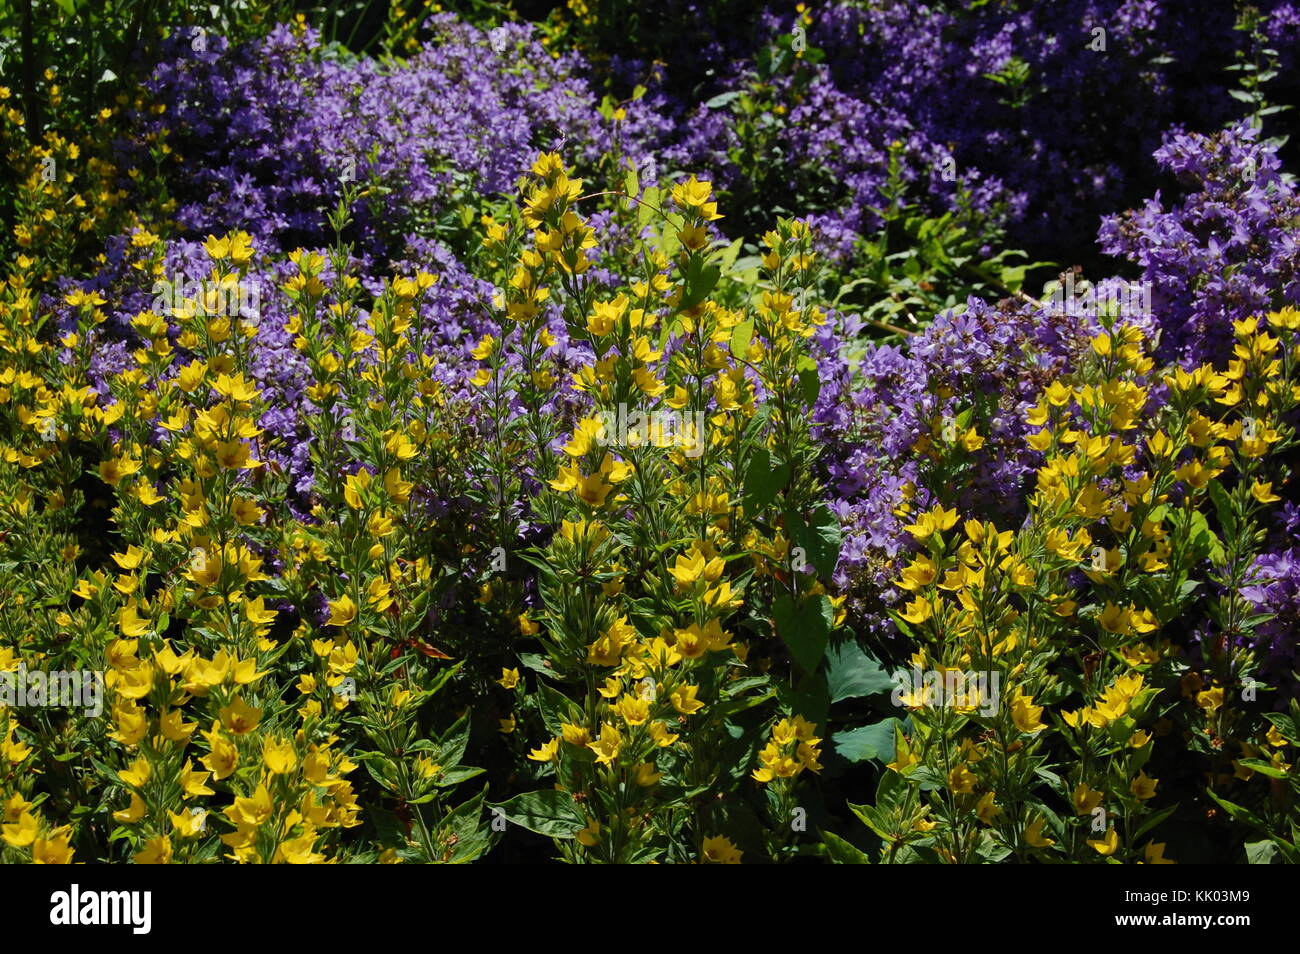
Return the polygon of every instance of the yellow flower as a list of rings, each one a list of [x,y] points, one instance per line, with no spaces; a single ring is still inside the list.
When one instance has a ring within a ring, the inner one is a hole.
[[[675,709],[683,715],[691,715],[704,707],[704,703],[696,698],[698,686],[688,684],[677,687],[669,696],[669,700]]]
[[[252,796],[237,796],[233,804],[225,809],[225,813],[234,824],[255,828],[265,823],[270,818],[274,806],[265,783],[259,785]]]
[[[509,669],[503,668],[501,677],[497,681],[504,689],[511,690],[515,689],[519,682],[520,678],[520,671],[516,668]]]
[[[528,753],[528,758],[535,761],[544,762],[549,762],[555,759],[557,755],[560,741],[560,737],[555,737]]]
[[[1087,844],[1092,847],[1100,854],[1104,856],[1110,856],[1116,851],[1119,845],[1118,833],[1115,828],[1110,828],[1102,839],[1088,839]]]
[[[1145,775],[1144,771],[1140,771],[1138,776],[1134,778],[1130,786],[1130,790],[1137,799],[1143,801],[1154,797],[1158,780],[1150,778]]]
[[[206,812],[202,809],[186,809],[179,812],[167,811],[174,828],[182,838],[194,837],[202,833],[206,828]]]
[[[579,843],[588,848],[594,847],[599,842],[600,838],[601,825],[596,819],[590,819],[586,827],[576,832],[575,836]]]
[[[5,842],[15,848],[21,848],[32,844],[36,838],[38,830],[37,818],[28,812],[23,812],[11,823],[3,824],[1,836]]]
[[[314,851],[316,836],[316,832],[310,829],[299,837],[282,842],[279,848],[278,855],[286,864],[319,864],[326,861],[326,855]]]
[[[742,852],[738,849],[724,836],[713,836],[704,838],[703,845],[702,858],[704,862],[722,864],[741,864]]]
[[[38,838],[31,844],[32,864],[71,864],[74,851],[70,846],[71,836],[71,827],[66,825],[50,832],[46,838]]]
[[[602,727],[598,740],[589,743],[588,748],[595,753],[597,762],[609,766],[617,756],[622,746],[622,734],[613,726],[605,722]]]
[[[1076,812],[1081,815],[1088,814],[1101,803],[1102,793],[1091,789],[1087,784],[1080,781],[1072,793],[1072,799]]]
[[[655,785],[662,779],[663,773],[657,772],[653,762],[645,762],[637,765],[633,770],[633,779],[638,786],[647,788]]]
[[[1045,848],[1055,844],[1054,840],[1046,837],[1042,834],[1046,821],[1045,817],[1038,817],[1025,828],[1023,837],[1027,844],[1036,848]]]
[[[210,773],[193,770],[193,763],[187,759],[182,769],[180,776],[181,787],[186,798],[207,795],[215,794],[214,790],[205,785]]]
[[[1001,812],[995,801],[994,792],[990,791],[984,794],[978,801],[976,807],[976,814],[978,818],[986,824],[991,825]]]
[[[213,723],[213,729],[205,734],[210,746],[210,753],[201,759],[202,764],[210,771],[214,779],[220,781],[232,774],[239,761],[237,748],[230,741],[220,734],[217,723]]]
[[[327,621],[327,625],[343,627],[349,625],[357,616],[357,607],[350,597],[345,594],[337,600],[329,602],[330,615]]]
[[[976,778],[965,765],[959,765],[948,773],[947,781],[949,789],[955,794],[968,794],[973,792]]]
[[[1264,504],[1278,502],[1281,498],[1272,492],[1272,483],[1263,483],[1259,481],[1254,481],[1251,487],[1251,494],[1259,503]]]
[[[649,734],[658,746],[663,747],[671,746],[680,736],[670,732],[666,723],[661,721],[656,721],[651,724],[649,728]]]
[[[149,763],[143,756],[138,756],[127,769],[118,771],[118,776],[132,788],[142,788],[149,778],[151,773],[151,767]]]
[[[955,525],[957,518],[957,510],[946,510],[938,504],[919,516],[916,522],[904,528],[918,540],[923,540],[936,532],[948,530]]]
[[[1047,727],[1041,720],[1043,707],[1033,704],[1033,699],[1018,692],[1012,702],[1011,711],[1013,721],[1020,732],[1027,733],[1036,733]]]
[[[173,854],[171,842],[166,835],[156,835],[146,840],[141,850],[133,856],[134,863],[144,865],[161,865],[170,864]]]
[[[173,743],[182,744],[188,741],[194,731],[198,726],[197,722],[185,722],[183,712],[177,708],[163,714],[159,720],[159,729],[166,738]]]
[[[298,766],[298,758],[293,746],[287,741],[266,738],[263,745],[263,762],[267,769],[274,774],[281,775],[287,774]]]
[[[1144,849],[1145,864],[1176,864],[1173,860],[1165,858],[1163,854],[1166,843],[1159,843],[1149,842]]]
[[[625,695],[617,702],[617,710],[624,721],[629,726],[635,726],[643,724],[649,717],[649,703],[639,696]]]
[[[145,804],[136,792],[131,792],[129,804],[127,808],[113,813],[112,817],[120,823],[129,824],[140,821],[144,816],[146,808]]]
[[[262,710],[245,703],[242,698],[237,696],[230,704],[220,709],[219,714],[222,722],[227,729],[237,735],[245,735],[256,729],[260,721]]]

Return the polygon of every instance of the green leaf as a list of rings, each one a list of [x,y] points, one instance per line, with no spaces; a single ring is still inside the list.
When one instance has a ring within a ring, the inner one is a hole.
[[[739,91],[728,91],[717,95],[708,100],[704,103],[704,107],[711,110],[715,109],[719,109],[730,104],[743,94]]]
[[[875,658],[866,652],[854,641],[847,641],[839,646],[830,648],[826,655],[826,677],[832,703],[845,699],[868,696],[891,689],[894,684],[892,677]]]
[[[743,239],[738,238],[718,254],[715,262],[724,274],[729,274],[733,268],[743,247]],[[752,320],[750,323],[752,329]]]
[[[852,803],[846,803],[848,808],[872,831],[880,837],[888,841],[894,837],[891,827],[886,820],[886,814],[882,809],[864,805],[856,805]],[[894,773],[885,773],[889,775]]]
[[[561,723],[572,721],[570,700],[557,690],[540,681],[536,698],[546,728],[554,737],[562,734]]]
[[[702,302],[714,289],[721,275],[721,271],[716,265],[706,264],[703,256],[694,256],[691,260],[684,277],[685,286],[678,307],[682,310],[694,307]]]
[[[737,324],[734,329],[730,341],[731,354],[738,358],[743,358],[747,353],[752,339],[754,323],[752,319],[748,319]]]
[[[757,515],[767,507],[789,480],[790,468],[787,463],[773,469],[770,455],[766,448],[759,447],[754,450],[746,470],[743,485],[743,500],[746,513],[751,516]]]
[[[1235,819],[1245,821],[1262,829],[1267,827],[1260,819],[1246,808],[1221,797],[1211,790],[1207,789],[1206,793]]]
[[[799,373],[800,386],[802,391],[806,406],[811,408],[815,404],[820,393],[821,385],[821,374],[816,368],[808,368]]]
[[[1131,838],[1134,843],[1148,832],[1153,830],[1174,813],[1178,807],[1178,802],[1163,809],[1144,819]]]
[[[823,593],[796,604],[787,593],[780,593],[773,603],[773,620],[778,634],[789,650],[793,659],[805,672],[812,673],[817,669],[825,652],[833,619],[833,609],[829,600]]]
[[[1270,762],[1258,759],[1241,759],[1238,764],[1251,769],[1261,774],[1271,778],[1284,779],[1289,776],[1286,772],[1275,767]]]
[[[786,524],[790,537],[795,546],[802,548],[804,558],[821,580],[829,582],[838,560],[842,537],[838,518],[824,502],[815,508],[809,521],[805,522],[799,514],[787,511]]]
[[[464,802],[446,816],[439,828],[440,841],[451,843],[449,863],[463,863],[472,862],[487,852],[501,833],[492,830],[491,825],[486,823],[483,814],[483,803],[487,790],[486,786],[483,791]]]
[[[584,827],[586,822],[569,793],[553,789],[545,789],[518,795],[496,806],[508,821],[535,833],[554,838],[567,839],[573,838],[576,831]]]
[[[871,864],[869,856],[846,840],[831,832],[822,832],[823,842],[827,855],[833,864]]]
[[[874,724],[835,733],[832,738],[832,742],[838,754],[847,761],[855,763],[867,761],[889,762],[894,759],[895,728],[898,723],[897,719],[892,717]]]
[[[1264,840],[1244,844],[1248,864],[1271,864],[1278,851],[1278,847],[1272,840]]]

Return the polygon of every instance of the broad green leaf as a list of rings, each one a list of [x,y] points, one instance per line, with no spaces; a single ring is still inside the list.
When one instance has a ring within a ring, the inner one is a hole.
[[[570,794],[553,789],[545,789],[518,795],[496,806],[509,822],[539,834],[554,838],[566,839],[573,838],[576,831],[584,827],[586,822]]]
[[[859,647],[855,641],[847,641],[838,646],[831,647],[826,654],[826,677],[832,703],[845,699],[868,696],[891,689],[894,684],[892,677],[876,659]]]
[[[887,718],[881,722],[835,733],[832,738],[832,742],[838,754],[847,761],[854,763],[873,760],[886,763],[894,760],[895,728],[899,721],[894,718]]]
[[[797,604],[787,593],[781,593],[775,600],[773,606],[773,620],[778,634],[790,651],[792,658],[805,672],[812,673],[817,669],[825,652],[833,619],[833,609],[829,599],[823,594],[804,599]]]

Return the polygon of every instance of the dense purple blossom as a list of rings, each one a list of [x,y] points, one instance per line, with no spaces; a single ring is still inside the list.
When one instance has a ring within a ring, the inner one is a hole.
[[[1183,183],[1187,194],[1178,202],[1166,204],[1159,192],[1142,207],[1105,220],[1100,235],[1101,248],[1109,254],[1123,256],[1141,268],[1141,280],[1151,283],[1152,306],[1162,333],[1161,353],[1164,357],[1194,362],[1223,359],[1232,336],[1231,322],[1274,307],[1300,302],[1300,250],[1296,238],[1296,224],[1300,217],[1300,201],[1293,184],[1282,176],[1276,148],[1261,141],[1257,128],[1245,123],[1208,135],[1172,132],[1155,155],[1161,166]]]

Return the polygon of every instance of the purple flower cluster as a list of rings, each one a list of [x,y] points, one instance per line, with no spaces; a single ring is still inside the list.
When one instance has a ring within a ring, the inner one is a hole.
[[[141,117],[142,138],[162,137],[180,157],[171,179],[180,203],[176,217],[182,228],[205,234],[245,229],[284,248],[329,242],[326,219],[347,180],[375,187],[354,211],[369,249],[397,245],[408,232],[433,232],[439,217],[452,213],[459,199],[510,192],[539,149],[562,148],[570,158],[594,159],[609,131],[572,55],[552,59],[525,25],[503,25],[490,34],[442,13],[427,21],[433,36],[411,59],[397,63],[343,59],[322,47],[318,32],[279,26],[263,41],[233,49],[218,37],[196,52],[185,35],[175,36],[148,84],[152,94],[165,108],[161,115]]]
[[[820,336],[822,389],[814,415],[819,439],[826,447],[827,477],[845,536],[835,583],[852,589],[865,626],[883,634],[893,630],[883,611],[901,596],[891,585],[897,574],[898,558],[910,551],[910,539],[896,510],[909,500],[922,508],[938,501],[967,513],[983,513],[1009,527],[1023,520],[1024,485],[1037,467],[1036,455],[1025,446],[1025,415],[1045,387],[1079,358],[1095,326],[1087,316],[1007,301],[995,306],[972,297],[965,312],[943,314],[902,348],[889,345],[870,346],[855,369],[849,355],[857,329],[849,318]],[[944,417],[957,421],[964,411],[984,442],[957,474],[946,475],[943,499],[930,496],[942,485],[931,479],[928,458],[916,448],[935,436]]]
[[[975,230],[992,237],[1006,226],[1012,243],[1060,260],[1079,254],[1073,235],[1091,231],[1101,214],[1132,204],[1153,191],[1156,171],[1149,158],[1168,127],[1214,129],[1242,111],[1228,91],[1234,79],[1226,69],[1238,53],[1256,53],[1250,32],[1236,29],[1233,9],[1214,0],[1174,3],[1157,0],[1049,0],[1033,4],[981,4],[960,8],[932,3],[837,3],[816,9],[809,18],[775,3],[757,19],[756,45],[747,57],[738,57],[736,44],[659,64],[617,56],[597,64],[620,85],[642,84],[651,90],[628,114],[636,142],[672,168],[706,171],[728,194],[732,222],[752,230],[776,209],[810,217],[826,250],[841,263],[850,260],[857,240],[875,231],[887,188],[889,147],[898,142],[904,151],[901,178],[907,197],[932,213],[959,212]],[[1283,64],[1290,61],[1300,18],[1293,3],[1265,0],[1261,7],[1260,41],[1273,43]],[[785,68],[771,68],[771,50],[790,45],[794,37],[826,57],[789,58]],[[685,93],[679,74],[699,79],[693,93]]]
[[[835,87],[878,113],[901,115],[930,142],[943,144],[956,158],[959,170],[980,170],[986,182],[997,182],[1009,191],[1008,210],[1014,241],[1050,251],[1065,236],[1091,227],[1101,213],[1121,206],[1149,191],[1148,156],[1165,128],[1176,122],[1218,125],[1233,112],[1222,69],[1245,38],[1234,33],[1231,7],[1214,2],[1162,3],[1157,0],[1050,0],[1029,5],[981,4],[962,11],[935,4],[839,4],[819,14],[808,39],[827,51],[827,63]]]
[[[1271,616],[1257,628],[1257,636],[1267,651],[1266,668],[1271,675],[1293,685],[1295,673],[1300,666],[1300,659],[1297,655],[1296,633],[1300,631],[1300,548],[1291,548],[1265,554],[1257,558],[1252,569],[1252,584],[1241,589],[1242,596],[1251,603],[1256,612]]]
[[[1192,362],[1223,360],[1232,339],[1231,321],[1300,300],[1300,249],[1295,238],[1300,206],[1294,183],[1281,175],[1276,148],[1261,141],[1258,130],[1244,122],[1210,135],[1172,132],[1155,155],[1160,166],[1184,184],[1187,193],[1181,201],[1166,205],[1159,192],[1140,208],[1106,219],[1099,234],[1102,250],[1123,257],[1141,267],[1141,279],[1151,283],[1153,310],[1162,334],[1161,357]]]

